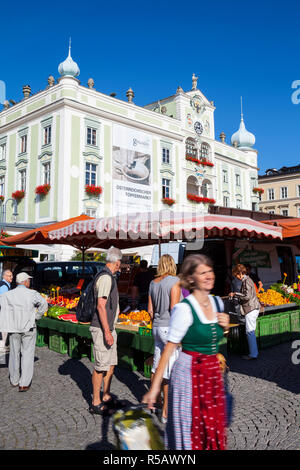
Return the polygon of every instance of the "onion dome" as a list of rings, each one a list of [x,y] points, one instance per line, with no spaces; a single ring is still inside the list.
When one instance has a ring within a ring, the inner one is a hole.
[[[251,150],[255,143],[255,136],[246,129],[243,118],[243,113],[241,108],[241,120],[239,128],[239,130],[232,135],[231,140],[231,144],[242,150]]]
[[[74,62],[71,56],[71,41],[70,39],[69,48],[69,52],[68,56],[64,62],[60,63],[59,68],[58,66],[58,71],[61,76],[72,77],[76,77],[80,74],[80,70],[76,62]]]

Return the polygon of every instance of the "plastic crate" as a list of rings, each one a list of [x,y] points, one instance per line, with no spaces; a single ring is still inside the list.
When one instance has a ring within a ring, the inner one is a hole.
[[[276,314],[274,315],[270,315],[266,317],[261,317],[259,324],[259,345],[261,349],[275,345],[280,344],[280,315]]]
[[[291,327],[290,316],[290,312],[284,312],[286,313],[281,313],[279,317],[280,325],[280,342],[282,343],[291,340]]]
[[[152,336],[152,328],[143,327],[139,327],[138,334],[144,336]]]
[[[134,360],[134,353],[132,349],[130,348],[123,347],[119,347],[118,350],[118,366],[121,367],[134,371],[138,370]]]
[[[291,311],[290,314],[290,320],[291,338],[292,340],[300,338],[300,311],[296,310],[298,311]]]
[[[81,358],[81,354],[79,348],[79,344],[78,337],[74,335],[69,335],[68,340],[68,355],[72,358],[77,359]]]
[[[144,376],[147,378],[151,378],[153,362],[153,356],[149,356],[151,357],[145,357],[144,362]]]
[[[67,338],[63,335],[53,330],[49,330],[49,349],[58,353],[63,354],[67,354],[68,352],[68,342]]]
[[[37,347],[43,347],[48,345],[48,330],[47,328],[43,328],[37,327],[36,344]]]

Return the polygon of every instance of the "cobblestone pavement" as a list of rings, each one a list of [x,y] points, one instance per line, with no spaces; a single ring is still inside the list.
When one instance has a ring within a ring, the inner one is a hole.
[[[91,376],[93,365],[88,358],[76,360],[54,352],[46,348],[36,348],[35,371],[32,386],[28,392],[22,393],[10,386],[7,367],[0,367],[0,450],[34,449],[43,450],[111,450],[115,448],[115,438],[112,428],[111,418],[92,415],[88,412],[92,389]],[[259,361],[245,361],[237,356],[230,356],[228,361],[230,368],[229,380],[231,390],[235,398],[234,420],[228,431],[228,450],[270,449],[275,450],[300,450],[300,365],[293,365],[291,361],[293,350],[290,342],[261,351]],[[112,393],[129,403],[138,403],[149,386],[149,380],[144,378],[142,374],[117,367],[112,384]],[[161,432],[164,425],[160,425]]]

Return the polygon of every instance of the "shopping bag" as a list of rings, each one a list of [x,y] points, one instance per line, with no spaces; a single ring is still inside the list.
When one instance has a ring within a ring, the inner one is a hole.
[[[135,405],[116,411],[113,416],[113,429],[117,439],[117,450],[164,450],[164,445],[157,427],[154,422],[151,412],[148,408],[146,404],[141,404]]]

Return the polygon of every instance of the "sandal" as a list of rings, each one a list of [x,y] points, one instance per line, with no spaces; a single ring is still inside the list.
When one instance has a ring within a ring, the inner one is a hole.
[[[96,414],[104,416],[107,415],[111,414],[108,406],[103,402],[98,405],[95,405],[91,404],[89,408],[89,412],[92,414]]]

